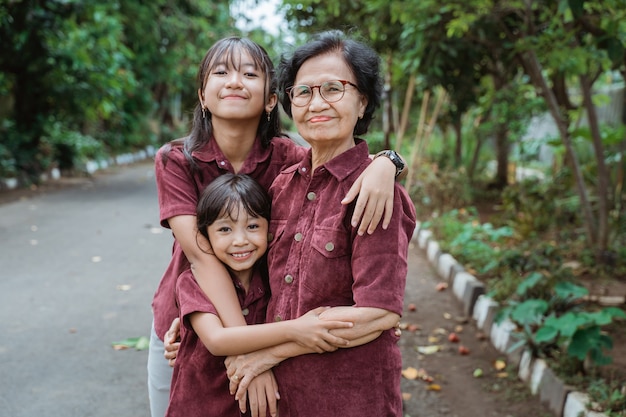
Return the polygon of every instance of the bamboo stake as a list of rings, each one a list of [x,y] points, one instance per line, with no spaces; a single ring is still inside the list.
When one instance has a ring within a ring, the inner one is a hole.
[[[400,151],[404,135],[408,121],[409,112],[411,107],[411,103],[416,83],[414,74],[411,74],[405,95],[405,101],[404,99],[403,109],[399,126],[397,131],[395,149]]]
[[[405,185],[405,189],[410,192],[413,180],[416,175],[415,171],[412,167],[416,166],[417,153],[419,146],[424,127],[424,121],[426,117],[426,113],[430,96],[430,90],[425,90],[420,111],[420,115],[418,125],[416,129],[415,137],[411,152],[409,163],[409,174],[406,179]]]

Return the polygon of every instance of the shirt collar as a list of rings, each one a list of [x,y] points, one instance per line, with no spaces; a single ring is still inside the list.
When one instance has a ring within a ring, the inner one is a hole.
[[[203,162],[209,162],[225,160],[226,158],[213,136],[202,149],[193,152],[191,156]],[[253,147],[246,160],[245,165],[252,164],[253,166],[264,161],[270,157],[270,146],[263,148],[260,138],[258,136],[254,142]]]
[[[355,143],[356,145],[317,168],[317,170],[324,169],[326,170],[340,181],[344,180],[358,169],[364,159],[369,158],[369,151],[366,141],[355,137]],[[311,172],[312,149],[309,149],[306,157],[297,167],[298,172],[302,174]]]

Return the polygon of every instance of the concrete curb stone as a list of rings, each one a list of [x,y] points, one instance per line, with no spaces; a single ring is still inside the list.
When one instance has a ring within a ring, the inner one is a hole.
[[[126,165],[144,160],[155,156],[157,149],[150,145],[144,149],[131,153],[126,153],[114,156],[107,159],[97,160],[89,160],[84,163],[83,166],[77,167],[78,170],[90,175],[94,174],[97,171],[116,165]],[[0,190],[12,190],[17,188],[21,185],[17,178],[0,178]],[[60,179],[62,175],[60,170],[55,167],[48,172],[41,174],[40,178],[42,182],[52,181]]]
[[[511,321],[495,322],[495,315],[497,311],[498,303],[486,295],[484,284],[472,275],[466,272],[462,266],[449,254],[441,252],[440,246],[433,238],[432,231],[421,228],[418,221],[413,237],[419,248],[426,251],[427,258],[440,277],[447,282],[451,282],[453,294],[461,304],[466,315],[473,318],[477,327],[488,335],[493,346],[499,351],[507,354],[510,362],[516,364],[518,371],[518,377],[528,385],[532,394],[539,397],[540,401],[546,404],[556,417],[609,417],[605,414],[587,410],[586,405],[589,401],[589,397],[584,393],[573,391],[572,387],[563,383],[547,365],[544,360],[532,358],[530,353],[521,349],[509,352],[515,341],[511,335],[516,326]],[[620,300],[609,300],[618,304]]]

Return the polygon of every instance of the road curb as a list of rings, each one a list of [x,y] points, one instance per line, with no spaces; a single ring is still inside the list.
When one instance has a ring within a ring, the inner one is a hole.
[[[149,158],[153,158],[156,154],[157,149],[150,145],[143,149],[132,153],[125,153],[110,157],[106,159],[94,160],[87,160],[80,166],[75,169],[80,172],[88,175],[92,175],[96,172],[113,166],[126,165],[145,160]],[[0,191],[13,190],[23,186],[17,178],[0,178]],[[41,174],[40,179],[44,183],[50,181],[59,180],[62,176],[61,172],[58,168],[54,167],[47,172]]]
[[[421,224],[418,222],[412,239],[426,254],[428,260],[437,273],[439,277],[449,284],[455,297],[461,304],[466,315],[472,318],[475,325],[489,337],[491,343],[498,351],[507,355],[509,362],[515,364],[519,379],[526,383],[530,391],[558,417],[609,417],[605,414],[587,410],[586,405],[590,400],[586,393],[575,391],[573,387],[566,384],[558,378],[554,372],[549,368],[544,360],[533,358],[530,352],[519,350],[508,352],[513,343],[512,332],[515,327],[513,323],[506,320],[499,323],[495,323],[495,315],[499,304],[485,294],[485,285],[474,276],[466,271],[450,254],[442,252],[431,231],[426,229],[421,229]]]

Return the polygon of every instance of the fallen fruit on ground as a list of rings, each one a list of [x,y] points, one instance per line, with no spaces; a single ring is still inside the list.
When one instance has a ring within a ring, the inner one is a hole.
[[[467,355],[471,352],[470,351],[466,346],[460,345],[458,349],[459,354],[463,355]]]
[[[460,340],[458,336],[455,332],[451,332],[448,336],[448,340],[453,343],[458,343]]]

